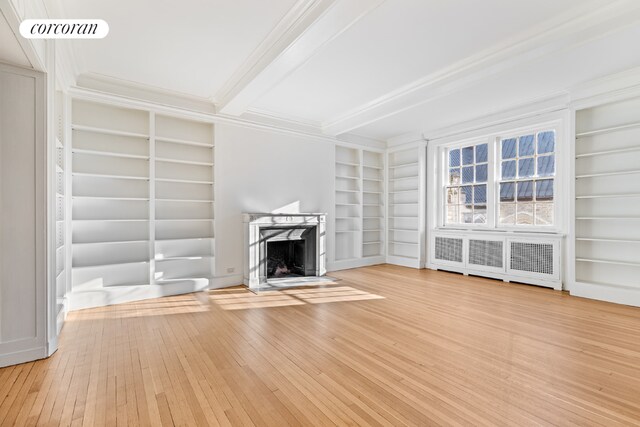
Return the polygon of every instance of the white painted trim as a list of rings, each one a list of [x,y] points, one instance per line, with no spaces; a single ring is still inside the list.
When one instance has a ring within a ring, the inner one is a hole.
[[[358,259],[338,261],[334,261],[328,264],[328,276],[333,271],[337,271],[362,267],[374,265],[382,264],[386,262],[386,258],[383,254],[379,256],[367,257],[362,257]]]
[[[426,267],[432,270],[448,272],[460,273],[466,276],[470,275],[482,277],[499,280],[506,282],[521,283],[533,285],[550,288],[560,291],[561,289],[561,284],[556,281],[551,281],[539,279],[535,279],[524,276],[515,276],[508,274],[476,270],[463,267],[458,267],[446,265],[438,265],[431,263]]]
[[[328,120],[323,123],[323,131],[333,136],[350,131],[425,103],[450,95],[479,82],[484,78],[538,59],[544,56],[582,44],[588,40],[598,38],[612,31],[618,30],[636,21],[640,15],[640,5],[630,0],[617,0],[597,9],[586,9],[586,4],[581,7],[583,14],[579,16],[560,15],[516,36],[437,71],[364,104]]]
[[[206,114],[214,114],[216,110],[213,102],[209,99],[164,89],[158,87],[125,80],[94,73],[83,73],[77,77],[77,86],[71,90],[83,90],[115,96],[134,101],[141,101],[145,103],[159,105]]]
[[[308,2],[296,4],[303,7],[301,11],[295,8],[288,20],[295,20],[294,24],[289,26],[279,38],[275,41],[267,40],[270,45],[265,53],[253,55],[249,62],[245,64],[232,84],[220,101],[220,111],[233,116],[237,116],[245,112],[252,103],[304,64],[325,46],[349,28],[367,13],[381,4],[383,0],[354,1],[350,0],[319,0],[306,7]]]
[[[404,257],[397,256],[391,255],[387,255],[386,259],[386,263],[401,266],[418,269],[424,268],[420,263],[420,259],[411,259]]]
[[[333,137],[316,132],[296,130],[275,125],[259,123],[241,118],[195,110],[172,104],[160,103],[149,99],[131,97],[80,87],[73,87],[68,90],[72,98],[104,103],[111,105],[148,111],[211,123],[217,123],[293,135],[299,136],[304,138],[327,142],[332,144],[345,142]],[[364,146],[368,149],[384,151],[384,147],[376,147]],[[357,147],[363,148],[362,144]]]
[[[41,347],[37,347],[0,355],[0,368],[4,367],[18,364],[45,358],[49,356],[45,348]]]
[[[586,298],[614,303],[640,307],[640,289],[634,288],[622,287],[610,285],[603,285],[579,282],[573,282],[570,287],[570,294],[573,296]]]
[[[20,36],[19,28],[20,24],[25,17],[26,13],[21,14],[16,8],[14,2],[10,0],[0,0],[0,12],[3,14],[27,58],[34,70],[45,72],[47,64],[44,55],[43,49],[38,49],[36,45],[44,46],[44,40],[28,39]],[[35,9],[40,7],[41,12],[32,16],[40,15],[46,17],[44,6],[41,1],[31,1],[29,2],[21,2],[26,4]]]

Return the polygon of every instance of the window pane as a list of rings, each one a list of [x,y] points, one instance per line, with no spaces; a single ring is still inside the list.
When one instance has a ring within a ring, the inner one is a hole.
[[[475,186],[474,187],[474,204],[486,204],[487,200],[487,186],[485,185],[477,185]]]
[[[518,177],[522,178],[526,178],[534,176],[534,158],[527,158],[525,159],[520,159],[518,166]]]
[[[500,203],[499,224],[515,224],[516,210],[516,205],[511,203],[507,204]]]
[[[538,172],[538,176],[553,176],[555,172],[555,155],[550,155],[548,156],[542,156],[537,158],[538,164],[537,170]]]
[[[460,210],[461,220],[462,223],[472,223],[473,219],[473,211],[471,206],[461,206]]]
[[[502,164],[502,178],[504,179],[508,179],[515,178],[516,174],[516,163],[515,159],[510,161],[503,161]]]
[[[487,180],[487,171],[488,166],[486,164],[484,165],[477,165],[476,168],[476,182],[480,183],[482,182],[486,182]]]
[[[484,143],[486,144],[480,144],[476,146],[476,160],[475,158],[476,163],[480,163],[487,162],[488,160],[488,144]]]
[[[515,200],[515,183],[509,182],[511,183],[501,183],[500,186],[500,201],[503,202],[507,202],[511,201],[511,202]]]
[[[451,167],[455,167],[460,166],[460,149],[453,149],[449,151],[449,166]]]
[[[473,201],[473,187],[471,186],[463,186],[465,187],[461,187],[461,203],[468,205],[472,205]]]
[[[534,225],[533,218],[533,203],[517,203],[517,209],[516,224],[521,225]]]
[[[516,157],[516,140],[515,138],[512,138],[508,139],[502,140],[502,159],[511,159]]]
[[[456,187],[454,188],[448,188],[447,191],[446,201],[447,205],[456,204],[458,204],[460,199],[460,189]]]
[[[547,131],[538,133],[538,154],[549,153],[554,152],[555,144],[555,131]]]
[[[517,183],[517,201],[533,201],[533,181],[523,181]]]
[[[452,224],[459,223],[459,206],[457,205],[448,205],[447,208],[447,214],[446,223],[448,224]]]
[[[486,223],[487,211],[486,206],[482,205],[480,206],[474,206],[473,217],[473,222],[477,224],[482,224]]]
[[[553,185],[555,180],[551,179],[545,180],[540,180],[536,182],[536,200],[541,201],[548,201],[553,200],[554,196]]]
[[[553,220],[554,214],[553,210],[554,206],[553,203],[544,202],[542,203],[536,203],[535,208],[535,217],[536,217],[535,221],[536,225],[553,225]]]
[[[519,157],[530,156],[534,156],[534,135],[527,135],[519,138],[519,148],[518,155]]]
[[[469,165],[474,163],[474,148],[475,147],[472,146],[468,147],[464,147],[462,150],[462,159],[463,165]]]
[[[473,183],[474,181],[474,168],[473,166],[469,166],[467,167],[463,167],[462,170],[462,182],[465,183]]]
[[[460,184],[460,168],[451,168],[449,174],[449,184],[454,185]]]

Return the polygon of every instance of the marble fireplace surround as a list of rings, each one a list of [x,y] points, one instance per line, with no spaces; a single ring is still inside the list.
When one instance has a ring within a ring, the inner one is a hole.
[[[268,287],[266,272],[266,250],[261,252],[260,247],[265,244],[260,241],[263,237],[261,230],[265,228],[282,228],[315,227],[316,233],[316,262],[315,277],[326,275],[326,213],[243,213],[245,250],[244,255],[244,284],[252,290],[258,290],[262,287]]]

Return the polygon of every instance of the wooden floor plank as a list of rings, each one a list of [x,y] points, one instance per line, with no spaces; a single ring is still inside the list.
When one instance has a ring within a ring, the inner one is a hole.
[[[407,425],[563,425],[640,426],[640,309],[573,297],[552,290],[448,273],[383,265],[331,273],[338,281],[322,287],[291,289],[256,295],[240,287],[149,300],[70,313],[59,340],[59,351],[49,359],[0,369],[0,425],[114,425],[309,426],[354,425],[390,426]]]

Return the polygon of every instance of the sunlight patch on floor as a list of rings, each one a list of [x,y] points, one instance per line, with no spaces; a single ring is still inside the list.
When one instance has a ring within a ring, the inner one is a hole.
[[[216,304],[226,310],[237,310],[255,308],[264,308],[303,305],[308,303],[313,304],[384,299],[384,297],[363,291],[347,286],[334,287],[291,289],[276,291],[268,291],[255,294],[247,289],[221,290],[209,291],[209,298]]]

